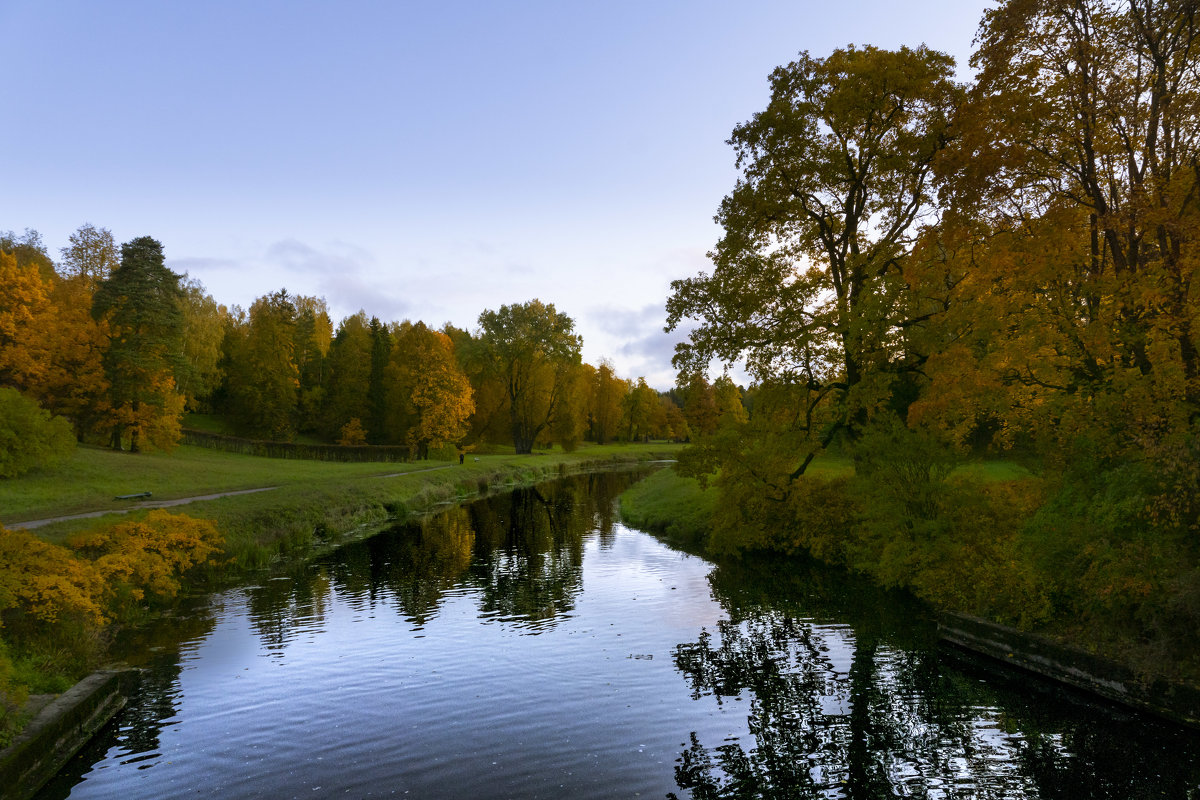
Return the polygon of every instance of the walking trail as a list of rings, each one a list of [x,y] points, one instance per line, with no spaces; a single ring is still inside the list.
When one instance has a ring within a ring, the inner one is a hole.
[[[6,524],[3,526],[12,529],[32,529],[59,522],[78,519],[93,518],[111,514],[123,514],[134,510],[172,507],[199,501],[213,500],[225,497],[270,491],[279,488],[275,486],[257,488],[163,500],[135,501],[130,507],[119,509],[109,509]],[[379,478],[390,478],[422,472],[450,469],[450,466],[440,466],[402,472],[391,473],[370,477]]]

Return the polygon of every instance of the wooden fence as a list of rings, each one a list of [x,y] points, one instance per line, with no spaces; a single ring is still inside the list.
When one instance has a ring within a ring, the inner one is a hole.
[[[375,446],[371,445],[351,446],[311,444],[253,440],[184,428],[182,432],[182,443],[227,452],[273,458],[285,458],[343,462],[402,462],[411,460],[409,447],[403,446]]]

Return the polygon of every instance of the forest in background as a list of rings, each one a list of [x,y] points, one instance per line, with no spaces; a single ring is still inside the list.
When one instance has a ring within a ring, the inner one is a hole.
[[[519,454],[554,443],[570,451],[581,441],[683,440],[715,428],[719,408],[741,407],[740,390],[726,377],[713,384],[698,376],[673,392],[660,393],[645,383],[618,377],[608,360],[594,366],[581,361],[581,340],[570,317],[537,300],[484,311],[474,333],[447,325],[437,329],[420,321],[384,322],[361,311],[333,324],[323,298],[291,295],[285,289],[256,299],[249,309],[222,306],[198,283],[165,267],[162,243],[145,236],[117,246],[109,230],[86,224],[73,233],[56,263],[35,231],[0,233],[0,441],[6,442],[0,476],[17,474],[67,452],[73,439],[134,451],[145,447],[169,451],[178,441],[186,412],[216,415],[236,434],[259,439],[402,446],[416,459],[494,444],[512,445]]]

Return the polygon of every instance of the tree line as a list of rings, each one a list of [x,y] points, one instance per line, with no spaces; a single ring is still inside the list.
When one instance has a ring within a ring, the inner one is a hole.
[[[0,234],[0,435],[11,441],[9,461],[42,462],[75,439],[131,450],[174,447],[187,412],[219,415],[237,435],[285,442],[298,438],[350,445],[401,445],[415,457],[485,444],[511,443],[519,454],[554,443],[571,450],[579,443],[687,438],[715,427],[718,403],[741,405],[738,389],[728,380],[712,385],[701,379],[685,391],[660,393],[645,383],[619,377],[606,359],[594,366],[581,361],[582,340],[571,317],[538,300],[483,311],[476,331],[409,321],[386,322],[360,311],[334,325],[323,298],[290,294],[285,288],[258,298],[246,309],[221,305],[197,281],[167,269],[161,242],[147,236],[117,246],[109,230],[86,224],[73,233],[55,262],[36,232]]]
[[[670,327],[690,318],[700,323],[674,360],[682,375],[702,373],[712,361],[743,362],[754,381],[749,419],[688,453],[694,474],[716,476],[729,540],[753,547],[791,536],[785,547],[813,551],[987,615],[1013,620],[1103,620],[1134,632],[1127,640],[1186,643],[1200,618],[1200,167],[1200,40],[1195,0],[1008,0],[983,13],[971,62],[977,77],[965,86],[953,80],[954,60],[928,48],[845,47],[822,57],[806,54],[772,72],[768,105],[732,132],[740,178],[717,211],[723,234],[712,252],[712,271],[674,283],[668,306]],[[989,452],[1023,463],[1035,476],[1017,488],[977,487],[965,497],[950,476],[955,458]],[[814,459],[829,450],[851,455],[858,478],[839,489],[807,478]]]

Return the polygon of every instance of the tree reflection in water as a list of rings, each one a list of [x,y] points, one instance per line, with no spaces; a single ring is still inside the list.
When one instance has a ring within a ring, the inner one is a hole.
[[[73,788],[83,782],[84,776],[110,749],[119,748],[124,752],[124,764],[139,764],[139,769],[148,768],[162,757],[161,736],[164,728],[176,716],[181,700],[179,677],[183,667],[178,645],[181,640],[199,642],[209,635],[215,626],[215,616],[210,608],[199,605],[194,600],[182,602],[180,610],[141,627],[123,629],[114,645],[114,652],[124,656],[124,665],[140,670],[135,678],[136,690],[128,693],[128,703],[113,723],[102,728],[38,793],[39,800],[56,800],[70,796]]]
[[[919,612],[911,603],[822,568],[777,563],[721,566],[711,576],[714,593],[731,617],[674,650],[675,665],[691,686],[693,697],[712,696],[719,705],[734,697],[749,699],[747,724],[752,746],[729,740],[713,746],[692,733],[676,764],[676,783],[694,798],[875,798],[895,796],[938,798],[1090,798],[1193,797],[1200,768],[1179,730],[1109,709],[1066,706],[1050,686],[1031,698],[1030,680],[1019,680],[1019,693],[946,664],[929,642],[931,627],[902,619]],[[1131,756],[1124,747],[1132,736],[1152,745]],[[1173,762],[1170,778],[1158,775],[1162,757]]]
[[[283,579],[266,582],[248,592],[254,628],[267,649],[281,652],[299,628],[322,620],[330,591],[360,608],[393,607],[416,628],[424,627],[438,612],[448,593],[467,588],[476,597],[481,617],[539,632],[572,610],[582,587],[584,537],[599,535],[601,546],[613,537],[616,495],[635,479],[629,471],[575,476],[449,509],[416,522],[399,525],[359,542],[350,544],[312,566],[301,565]]]

